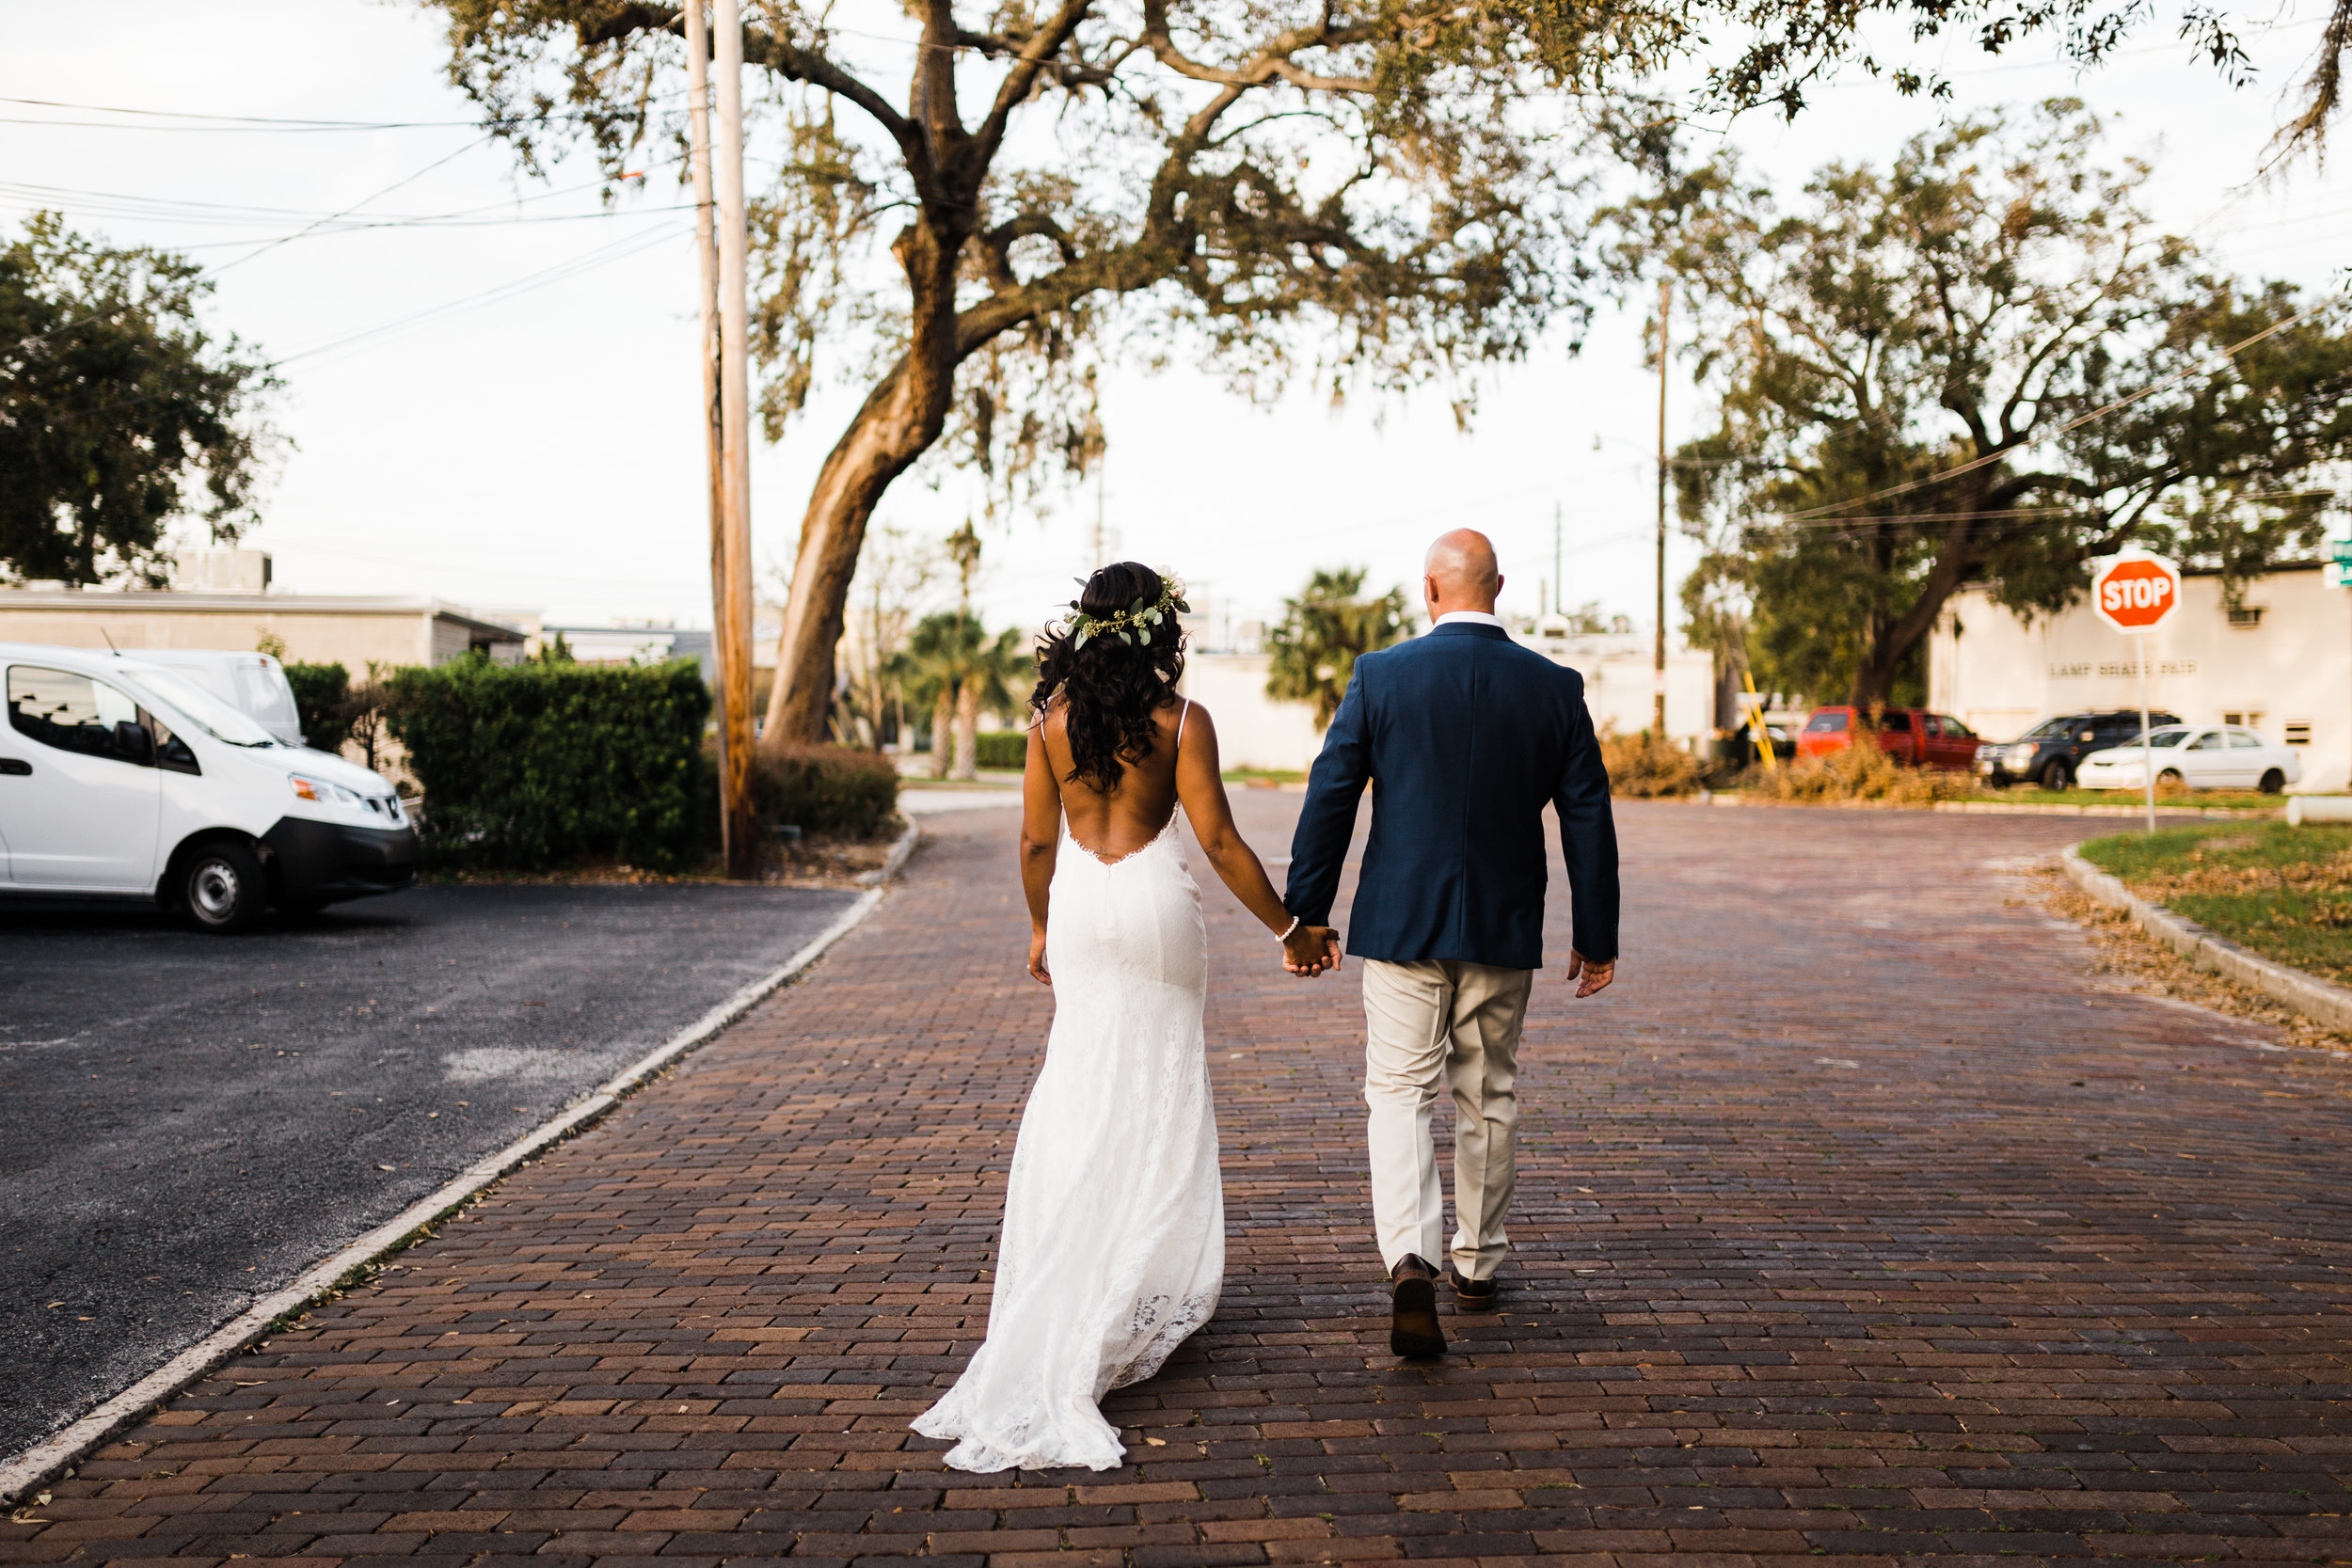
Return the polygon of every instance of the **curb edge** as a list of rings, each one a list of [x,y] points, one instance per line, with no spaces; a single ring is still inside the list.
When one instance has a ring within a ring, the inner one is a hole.
[[[2128,913],[2143,931],[2198,966],[2249,985],[2299,1014],[2335,1028],[2352,1032],[2352,990],[2266,958],[2163,907],[2133,895],[2121,879],[2094,866],[2078,853],[2084,840],[2062,850],[2059,863],[2071,881],[2093,900]]]
[[[65,1428],[0,1463],[0,1503],[14,1504],[151,1408],[156,1407],[230,1356],[285,1315],[328,1299],[344,1288],[346,1275],[394,1250],[546,1149],[593,1125],[668,1066],[716,1036],[783,987],[800,978],[885,898],[885,882],[896,877],[921,838],[919,824],[911,822],[870,885],[828,927],[775,969],[744,986],[651,1052],[516,1140],[468,1166],[450,1181],[306,1271]]]

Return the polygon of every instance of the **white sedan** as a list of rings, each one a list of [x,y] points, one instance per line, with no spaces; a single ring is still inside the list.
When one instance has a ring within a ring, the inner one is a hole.
[[[2293,748],[2267,740],[2254,730],[2232,725],[2158,727],[2148,735],[2146,756],[2153,761],[2158,784],[2183,784],[2194,788],[2248,788],[2274,794],[2300,780],[2300,759]],[[2139,789],[2146,785],[2142,746],[2137,736],[2132,741],[2085,756],[2077,772],[2078,787],[2092,789]]]

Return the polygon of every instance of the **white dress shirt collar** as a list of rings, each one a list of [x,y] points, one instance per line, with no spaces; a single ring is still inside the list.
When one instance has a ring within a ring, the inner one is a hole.
[[[1508,630],[1505,623],[1499,617],[1491,613],[1470,610],[1456,610],[1440,614],[1433,624],[1433,628],[1451,624],[1467,624],[1489,626]]]

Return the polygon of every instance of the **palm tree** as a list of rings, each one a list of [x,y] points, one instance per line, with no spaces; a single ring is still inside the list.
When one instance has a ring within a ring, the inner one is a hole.
[[[1364,569],[1315,570],[1300,598],[1287,600],[1284,617],[1269,635],[1273,653],[1266,692],[1277,699],[1313,702],[1317,729],[1327,729],[1344,694],[1356,658],[1398,641],[1408,629],[1406,594],[1400,586],[1378,597],[1363,597]]]
[[[914,629],[905,651],[891,661],[890,673],[914,705],[930,705],[932,711],[932,776],[976,779],[977,718],[983,709],[1002,714],[1017,710],[1020,699],[1016,689],[1031,664],[1020,630],[1009,628],[990,640],[977,615],[942,611],[925,618]]]

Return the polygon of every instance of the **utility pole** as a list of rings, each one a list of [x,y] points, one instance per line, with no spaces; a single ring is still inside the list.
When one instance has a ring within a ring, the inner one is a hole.
[[[732,653],[727,633],[729,615],[725,485],[725,446],[721,403],[719,276],[711,161],[708,64],[709,36],[702,0],[691,0],[684,8],[689,76],[690,165],[695,198],[701,376],[707,451],[711,588],[713,598],[713,654],[718,668],[719,766],[723,859],[734,876],[737,826],[733,808],[738,782],[732,768]]]
[[[713,0],[715,88],[713,153],[721,351],[719,378],[723,443],[723,565],[720,629],[716,641],[722,651],[725,774],[722,787],[728,876],[742,879],[757,875],[752,784],[753,749],[752,594],[749,514],[750,499],[747,281],[747,219],[744,197],[742,96],[742,31],[738,0]],[[699,8],[700,0],[689,0],[689,12]]]
[[[1659,331],[1660,388],[1659,393],[1655,623],[1653,671],[1655,740],[1663,741],[1666,736],[1666,608],[1668,464],[1667,438],[1667,394],[1669,320],[1672,299],[1672,278],[1661,278],[1660,287]]]
[[[1552,614],[1565,616],[1565,579],[1563,575],[1562,512],[1560,503],[1555,502],[1554,552],[1554,571],[1552,575],[1550,591]]]

